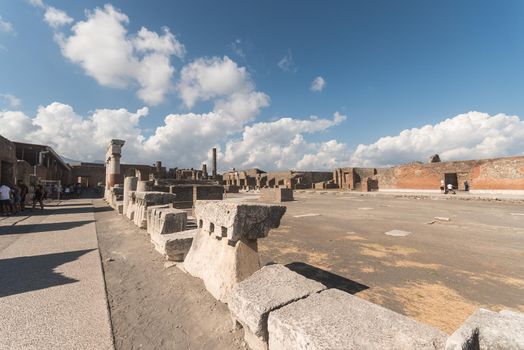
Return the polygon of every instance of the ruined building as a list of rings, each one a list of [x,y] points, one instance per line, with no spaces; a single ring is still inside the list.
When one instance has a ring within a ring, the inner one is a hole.
[[[419,163],[412,163],[386,168],[337,168],[333,173],[333,180],[339,188],[344,189],[367,191],[377,190],[384,191],[425,191],[434,192],[440,190],[441,182],[452,185],[454,189],[463,190],[465,181],[469,184],[469,188],[472,192],[481,193],[522,193],[524,189],[524,156],[489,159],[441,162]],[[434,155],[431,160],[436,160]]]

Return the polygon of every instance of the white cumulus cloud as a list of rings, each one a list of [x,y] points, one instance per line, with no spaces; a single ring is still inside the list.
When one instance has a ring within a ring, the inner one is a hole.
[[[68,14],[64,11],[50,6],[46,9],[44,16],[44,21],[50,25],[51,27],[55,28],[55,29],[73,22],[73,18],[67,15]]]
[[[255,90],[255,86],[245,67],[240,67],[228,57],[225,56],[222,58],[215,57],[211,58],[200,58],[189,64],[184,67],[181,72],[181,77],[177,87],[180,97],[187,108],[191,108],[199,101],[205,101],[212,100],[214,103],[214,111],[218,113],[222,113],[233,117],[238,120],[248,121],[259,113],[260,109],[269,105],[269,96],[264,93]]]
[[[96,79],[101,85],[119,88],[127,88],[136,84],[140,87],[136,93],[140,99],[151,106],[162,102],[172,86],[171,80],[174,74],[175,70],[170,61],[171,56],[183,58],[185,54],[185,48],[168,29],[164,28],[161,35],[142,27],[136,35],[129,34],[126,27],[129,22],[129,18],[109,4],[101,8],[86,12],[86,20],[75,23],[72,28],[72,34],[57,33],[55,37],[60,46],[63,55],[73,62],[81,66],[88,75]]]
[[[362,144],[357,147],[351,158],[351,164],[358,166],[384,166],[416,161],[424,161],[431,155],[437,153],[443,161],[470,159],[477,159],[524,154],[524,122],[518,116],[510,116],[502,113],[492,116],[488,114],[474,111],[455,116],[434,125],[426,125],[422,127],[404,130],[399,135],[383,137],[374,143],[367,145]]]
[[[330,141],[323,143],[310,143],[305,140],[304,135],[322,132],[345,121],[346,117],[337,112],[332,119],[325,119],[314,117],[305,120],[290,118],[282,118],[272,122],[260,122],[244,128],[241,139],[227,141],[225,152],[223,160],[226,164],[240,169],[244,168],[257,167],[264,169],[275,169],[298,168],[305,166],[310,166],[317,169],[325,169],[335,163],[331,160],[346,157],[346,163],[349,156],[345,145],[341,148],[337,142]],[[320,151],[331,154],[325,159],[321,159]],[[336,148],[341,152],[336,158],[331,150]]]
[[[318,76],[313,80],[311,84],[310,89],[315,92],[319,92],[323,90],[325,88],[326,84],[326,82],[324,78],[320,76]]]

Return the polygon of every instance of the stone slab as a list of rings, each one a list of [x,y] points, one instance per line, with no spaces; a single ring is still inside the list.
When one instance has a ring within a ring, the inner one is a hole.
[[[234,320],[240,322],[246,331],[246,341],[252,349],[263,346],[256,346],[262,342],[267,342],[267,319],[270,312],[292,302],[308,296],[326,289],[325,285],[310,279],[308,279],[280,264],[265,266],[245,280],[237,284],[232,291],[230,301],[228,305]],[[258,338],[258,342],[251,341],[252,336]]]
[[[166,207],[166,205],[159,206],[148,207],[147,220],[147,231],[150,235],[157,234],[168,234],[183,231],[186,229],[187,221],[187,212],[177,209]]]
[[[269,342],[269,350],[283,350],[306,349],[310,350],[331,349],[400,349],[404,350],[443,349],[447,338],[446,334],[430,326],[419,323],[411,319],[342,291],[335,289],[330,289],[290,304],[270,313],[268,320]]]
[[[524,349],[524,314],[506,310],[497,313],[486,309],[479,309],[469,317],[460,328],[449,337],[446,344],[446,350],[483,350],[492,349],[496,350],[519,349]]]
[[[151,236],[151,241],[154,245],[156,250],[166,258],[166,260],[175,261],[184,261],[185,258],[191,246],[193,239],[196,234],[197,230],[190,230],[168,234],[155,234]]]
[[[211,235],[218,237],[222,237],[232,241],[237,241],[242,238],[249,239],[256,239],[266,237],[270,229],[280,226],[280,220],[286,210],[285,206],[258,204],[226,202],[222,201],[196,201],[195,214],[199,227]]]

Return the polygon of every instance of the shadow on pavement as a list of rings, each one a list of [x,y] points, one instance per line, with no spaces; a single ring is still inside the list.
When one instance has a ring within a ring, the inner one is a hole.
[[[55,286],[78,282],[78,280],[67,277],[54,271],[58,266],[76,260],[83,255],[96,249],[83,250],[50,254],[34,256],[27,256],[0,260],[0,298],[3,297],[47,288]]]
[[[84,220],[82,221],[65,222],[55,223],[43,223],[23,225],[7,226],[0,226],[0,235],[18,234],[22,234],[34,232],[59,231],[63,230],[67,230],[85,225],[94,222],[94,220]]]
[[[321,269],[302,262],[293,262],[286,265],[289,269],[308,278],[324,284],[328,288],[333,288],[341,290],[351,294],[355,294],[361,291],[368,289],[369,287],[352,280],[346,278]]]

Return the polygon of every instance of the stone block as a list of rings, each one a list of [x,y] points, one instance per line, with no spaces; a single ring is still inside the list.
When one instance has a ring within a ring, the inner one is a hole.
[[[266,349],[268,336],[267,329],[267,319],[270,312],[290,303],[326,289],[324,285],[318,282],[308,279],[280,264],[276,264],[263,267],[245,280],[235,285],[232,291],[229,304],[228,305],[232,315],[233,319],[240,323],[244,329],[246,342],[252,350],[259,349]]]
[[[293,201],[294,199],[293,194],[293,190],[283,187],[279,188],[260,188],[260,200],[264,202],[271,202],[278,203],[288,201]]]
[[[160,214],[160,210],[166,209],[170,208],[169,204],[163,204],[161,205],[155,205],[147,207],[146,212],[146,223],[147,221],[146,227],[147,233],[151,235],[153,233],[157,230],[158,230],[160,225],[161,225]]]
[[[218,300],[227,303],[231,290],[235,284],[244,280],[260,268],[257,242],[256,238],[266,237],[270,229],[278,227],[281,218],[285,211],[285,207],[255,204],[233,203],[218,201],[197,201],[195,210],[198,226],[198,230],[190,250],[184,262],[184,267],[187,272],[194,276],[202,279],[208,291]]]
[[[495,312],[484,309],[479,309],[469,317],[460,328],[449,337],[446,344],[446,350],[477,350],[494,349],[498,350],[515,349],[524,349],[524,314],[506,310]]]
[[[158,192],[143,192],[136,191],[134,194],[134,199],[135,209],[133,222],[139,227],[145,229],[147,226],[147,208],[151,206],[169,204],[173,203],[175,199],[175,195],[170,193]]]
[[[270,229],[280,226],[280,220],[286,211],[286,207],[282,206],[259,204],[226,202],[220,201],[197,201],[195,209],[195,214],[199,227],[210,235],[225,238],[232,241],[237,241],[242,238],[249,239],[256,239],[266,237]]]
[[[447,335],[433,327],[419,323],[411,319],[342,291],[335,289],[330,289],[290,304],[270,313],[268,320],[269,350],[285,350],[306,349],[310,350],[331,349],[397,349],[407,350],[444,349]]]
[[[184,260],[192,244],[193,239],[196,234],[197,230],[190,230],[179,232],[167,234],[156,234],[151,236],[151,241],[154,245],[156,250],[164,256],[167,260],[180,262]]]
[[[147,231],[149,235],[160,234],[158,235],[174,233],[186,230],[187,220],[187,213],[181,210],[170,208],[166,205],[159,206],[148,207],[147,212]]]
[[[123,201],[116,201],[116,209],[119,215],[123,214]]]

